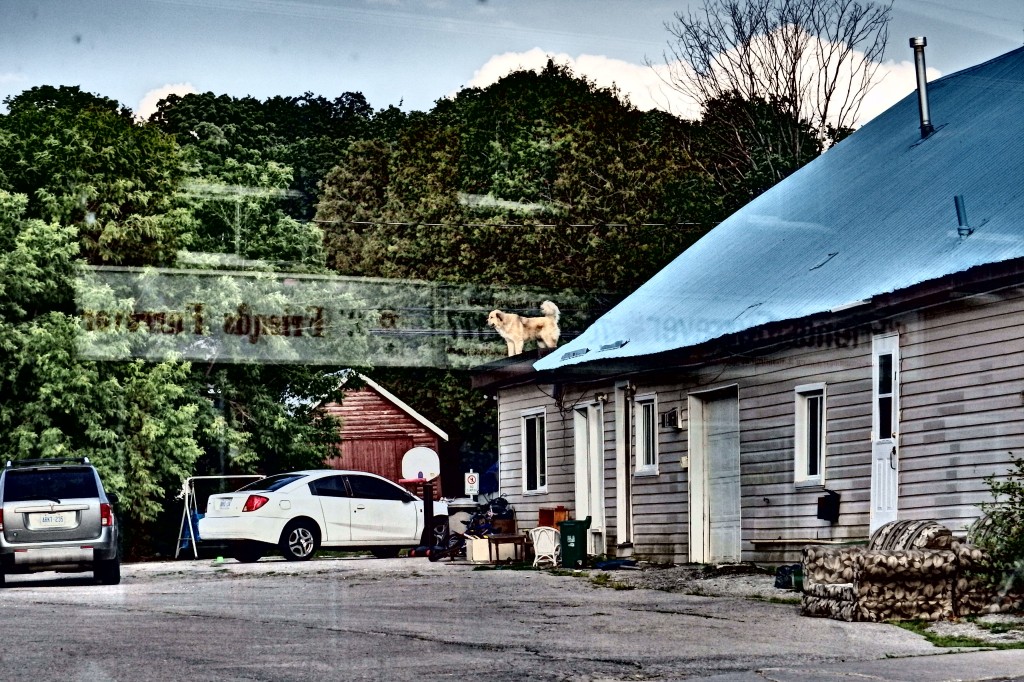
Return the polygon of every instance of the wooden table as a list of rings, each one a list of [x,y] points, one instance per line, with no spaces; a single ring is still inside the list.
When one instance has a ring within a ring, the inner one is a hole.
[[[513,545],[513,559],[509,562],[525,562],[525,555],[526,535],[520,534],[496,534],[487,536],[488,541],[489,561],[493,564],[500,563],[501,558],[500,546],[509,544]]]

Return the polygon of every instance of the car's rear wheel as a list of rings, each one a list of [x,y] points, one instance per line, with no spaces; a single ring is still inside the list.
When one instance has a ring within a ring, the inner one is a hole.
[[[320,540],[318,531],[311,522],[299,520],[293,522],[286,527],[282,534],[279,545],[282,554],[288,561],[296,561],[307,560],[313,557],[318,549]]]
[[[94,565],[94,578],[101,583],[105,585],[116,585],[120,583],[121,576],[120,569],[120,559],[116,556],[112,559],[106,560],[97,560]]]
[[[239,563],[253,563],[259,561],[264,555],[266,551],[265,547],[259,543],[252,542],[248,543],[243,543],[233,548],[232,555]]]

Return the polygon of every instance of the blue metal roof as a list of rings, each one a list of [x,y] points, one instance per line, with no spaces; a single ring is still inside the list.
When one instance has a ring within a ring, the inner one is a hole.
[[[541,371],[607,359],[638,357],[692,346],[767,323],[794,319],[848,307],[871,298],[981,265],[1024,257],[1024,47],[982,64],[937,80],[928,86],[934,134],[921,140],[916,93],[911,94],[858,131],[729,217],[572,341],[534,364]],[[960,237],[954,196],[963,196],[972,235]]]

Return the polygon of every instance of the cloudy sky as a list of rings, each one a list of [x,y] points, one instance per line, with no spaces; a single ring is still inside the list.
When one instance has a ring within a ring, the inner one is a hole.
[[[616,84],[640,108],[660,106],[686,115],[689,104],[666,92],[647,62],[660,63],[669,37],[664,25],[675,13],[701,2],[649,0],[0,0],[0,100],[36,85],[74,85],[116,99],[143,115],[153,110],[156,101],[167,92],[209,91],[239,96],[299,95],[306,91],[331,97],[347,91],[361,91],[375,109],[397,104],[407,110],[428,110],[435,101],[468,86],[489,84],[515,68],[541,66],[549,55],[603,85]],[[887,74],[862,111],[869,118],[913,89],[912,53],[906,42],[913,35],[927,35],[930,77],[966,68],[1024,44],[1024,0],[894,0],[889,44],[881,72]]]

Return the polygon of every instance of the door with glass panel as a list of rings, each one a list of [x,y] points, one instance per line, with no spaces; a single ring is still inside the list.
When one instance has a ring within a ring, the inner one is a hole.
[[[575,472],[575,511],[577,519],[592,518],[588,536],[588,554],[600,555],[605,553],[605,533],[604,459],[603,408],[599,403],[575,409],[574,418]]]
[[[895,334],[873,337],[872,346],[872,458],[870,504],[870,533],[890,521],[896,520],[898,508],[899,448],[898,436],[899,394],[899,337]]]

